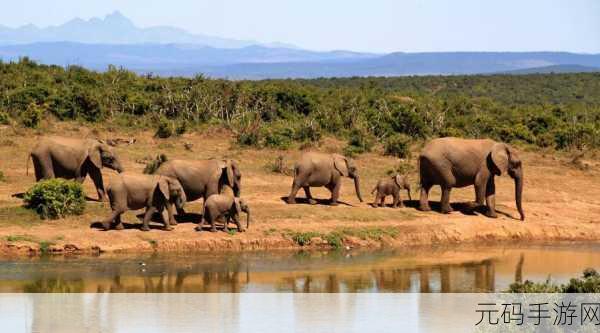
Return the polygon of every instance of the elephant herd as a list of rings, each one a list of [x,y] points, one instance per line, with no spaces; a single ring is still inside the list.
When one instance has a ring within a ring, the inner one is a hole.
[[[172,230],[177,223],[173,215],[185,213],[183,207],[186,202],[203,199],[203,213],[196,230],[201,231],[205,222],[209,224],[211,231],[216,231],[216,222],[223,222],[223,230],[228,231],[228,223],[233,222],[239,231],[244,231],[239,219],[242,212],[247,213],[246,228],[250,225],[250,208],[244,199],[240,198],[242,173],[237,162],[229,159],[187,160],[169,160],[164,162],[151,174],[143,174],[124,171],[121,161],[111,146],[100,140],[53,137],[43,137],[29,154],[34,166],[36,181],[58,177],[82,182],[88,174],[95,185],[99,201],[109,199],[112,213],[101,222],[104,229],[123,229],[121,215],[128,210],[146,209],[141,230],[148,231],[151,218],[156,212],[162,216],[165,230]],[[432,140],[426,144],[419,156],[420,192],[419,210],[430,211],[428,195],[432,186],[439,185],[442,191],[441,213],[451,213],[450,196],[451,189],[473,185],[475,189],[475,203],[479,206],[486,206],[486,216],[497,217],[495,206],[495,177],[506,173],[515,181],[515,201],[521,220],[526,219],[522,207],[523,177],[522,163],[515,150],[507,144],[487,139],[482,140],[447,137]],[[310,192],[310,187],[326,187],[331,193],[330,205],[338,205],[342,176],[353,179],[357,197],[362,202],[359,173],[353,160],[341,155],[306,151],[295,165],[291,191],[287,199],[288,204],[295,204],[297,192],[302,188],[310,205],[316,203]],[[411,201],[410,185],[406,176],[396,175],[379,181],[371,193],[375,194],[374,207],[383,205],[386,196],[393,196],[393,207],[401,207],[400,189],[406,190]],[[105,189],[100,170],[103,166],[119,172],[118,177]]]

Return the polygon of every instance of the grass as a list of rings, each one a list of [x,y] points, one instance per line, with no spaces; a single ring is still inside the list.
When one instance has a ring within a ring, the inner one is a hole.
[[[11,226],[18,226],[29,227],[41,224],[42,222],[41,218],[34,211],[21,206],[13,206],[11,207],[0,207],[0,227]]]
[[[35,238],[33,236],[27,235],[8,235],[10,236],[6,236],[5,238],[7,242],[37,242]]]
[[[320,238],[324,240],[332,247],[336,249],[342,248],[345,237],[357,237],[363,240],[375,240],[379,241],[385,236],[393,238],[398,235],[398,231],[396,228],[368,227],[363,227],[359,228],[337,228],[329,232],[318,232],[314,231],[296,232],[289,229],[284,229],[282,232],[283,235],[292,239],[296,243],[301,246],[305,246],[310,245],[314,238]]]
[[[48,254],[50,251],[50,247],[56,244],[55,241],[59,241],[64,239],[64,236],[58,236],[51,240],[41,240],[37,237],[25,234],[18,235],[9,235],[5,237],[5,240],[10,243],[22,242],[26,242],[37,243],[39,246],[39,250],[41,254]]]

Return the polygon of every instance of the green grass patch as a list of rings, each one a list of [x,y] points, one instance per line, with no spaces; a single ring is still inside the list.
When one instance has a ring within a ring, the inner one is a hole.
[[[5,226],[32,226],[41,224],[42,221],[38,215],[33,211],[22,206],[15,206],[11,207],[0,207],[0,227]]]
[[[35,237],[28,235],[8,235],[10,236],[6,236],[5,239],[8,242],[35,242],[33,243],[37,242]]]
[[[85,209],[85,196],[82,185],[78,182],[58,178],[41,181],[32,186],[24,195],[24,199],[26,207],[36,211],[39,216],[43,219],[57,219],[71,215],[82,215]]]
[[[516,282],[510,285],[508,292],[513,293],[600,293],[600,275],[594,268],[586,268],[583,272],[581,277],[571,278],[568,283],[559,285],[552,282],[549,277],[545,282],[534,282],[527,280],[523,282]]]

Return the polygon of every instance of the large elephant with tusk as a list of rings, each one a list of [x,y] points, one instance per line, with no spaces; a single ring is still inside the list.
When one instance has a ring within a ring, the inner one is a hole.
[[[295,204],[295,198],[299,189],[303,188],[308,200],[312,204],[317,203],[312,197],[310,191],[310,187],[317,187],[324,186],[332,193],[331,200],[331,205],[337,205],[342,181],[342,177],[348,177],[354,180],[355,190],[357,196],[360,201],[363,201],[360,190],[360,179],[356,167],[352,161],[346,157],[338,154],[330,154],[315,152],[307,152],[302,155],[300,159],[296,164],[294,170],[294,178],[290,195],[288,197],[288,204]]]
[[[428,193],[431,187],[439,184],[442,190],[441,205],[441,211],[446,214],[452,211],[449,201],[451,189],[455,187],[459,188],[474,185],[476,197],[476,203],[480,206],[484,205],[484,198],[487,205],[486,215],[490,217],[497,217],[495,206],[495,177],[506,173],[514,179],[516,206],[522,220],[526,219],[522,206],[523,180],[523,167],[516,151],[507,144],[487,139],[466,139],[447,137],[431,140],[423,149],[419,158],[419,163],[421,190],[419,209],[425,211],[430,210],[428,199]]]

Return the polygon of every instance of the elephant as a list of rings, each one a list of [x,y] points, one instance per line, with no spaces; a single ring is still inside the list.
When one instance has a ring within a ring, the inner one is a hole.
[[[428,192],[433,185],[440,185],[442,190],[441,207],[442,213],[450,213],[452,209],[449,204],[450,198],[450,192],[453,187],[459,188],[474,185],[477,205],[484,206],[484,197],[487,205],[486,215],[493,218],[497,217],[495,206],[495,177],[507,173],[515,181],[515,202],[522,221],[526,218],[522,207],[523,175],[522,163],[516,151],[507,144],[487,139],[465,139],[450,137],[433,139],[423,149],[419,157],[419,163],[421,190],[419,209],[423,211],[429,211]]]
[[[312,197],[310,191],[310,187],[317,187],[324,186],[332,193],[330,205],[337,205],[343,176],[352,178],[354,181],[356,195],[361,203],[363,201],[360,190],[360,179],[356,167],[352,161],[346,157],[338,154],[329,154],[317,152],[305,152],[294,166],[294,177],[291,191],[288,200],[288,204],[294,204],[296,195],[299,189],[303,188],[310,205],[317,203]]]
[[[180,183],[174,178],[158,175],[139,174],[126,172],[121,174],[118,178],[111,182],[108,188],[108,194],[112,211],[111,215],[106,219],[102,221],[102,225],[105,230],[109,230],[112,222],[116,223],[115,229],[122,230],[123,226],[121,219],[121,215],[128,210],[146,209],[143,221],[142,231],[150,231],[149,222],[154,213],[158,212],[162,214],[165,230],[172,230],[171,225],[176,224],[173,214],[173,205],[181,209],[186,201],[185,193]],[[165,207],[169,215],[165,218],[164,213]]]
[[[58,177],[68,179],[74,179],[79,182],[83,182],[86,176],[89,174],[97,190],[99,201],[105,200],[106,196],[101,169],[103,167],[107,167],[120,173],[123,172],[123,167],[113,148],[102,141],[93,139],[81,139],[58,137],[42,137],[32,150],[29,157],[32,159],[35,171],[36,181]],[[29,162],[27,163],[27,175],[28,171]]]
[[[384,205],[385,197],[389,195],[393,195],[393,202],[392,207],[402,207],[403,203],[400,197],[400,189],[405,189],[408,194],[409,200],[412,200],[411,195],[411,188],[406,176],[402,176],[397,173],[395,176],[384,179],[379,180],[377,184],[371,192],[373,195],[376,191],[376,195],[373,204],[374,207],[380,207]]]
[[[193,161],[185,160],[169,160],[161,164],[153,174],[168,176],[177,179],[181,184],[189,202],[202,198],[206,203],[207,198],[214,194],[220,194],[224,186],[226,185],[232,188],[235,197],[239,197],[241,193],[241,172],[237,162],[234,160],[227,160],[210,159]],[[178,209],[178,214],[184,214],[183,209]]]
[[[195,229],[197,231],[201,231],[205,221],[211,224],[210,232],[216,232],[216,221],[223,217],[224,223],[223,231],[228,232],[228,223],[232,220],[237,226],[239,232],[243,232],[245,231],[240,224],[239,215],[243,212],[247,214],[246,229],[249,228],[250,220],[250,209],[245,200],[225,194],[214,194],[209,196],[204,205],[204,209],[201,222],[199,224]]]

